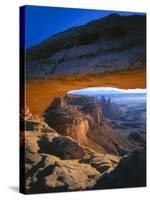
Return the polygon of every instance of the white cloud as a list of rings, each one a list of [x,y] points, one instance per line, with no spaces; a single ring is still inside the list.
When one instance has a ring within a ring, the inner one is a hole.
[[[141,93],[146,94],[146,89],[142,89],[138,88],[134,89],[121,89],[113,87],[88,87],[90,88],[86,88],[78,90],[72,90],[67,93],[70,94],[76,94],[87,95],[106,94],[113,94],[128,93],[134,94],[137,93]]]

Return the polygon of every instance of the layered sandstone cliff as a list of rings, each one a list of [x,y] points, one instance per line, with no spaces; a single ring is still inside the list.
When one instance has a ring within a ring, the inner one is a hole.
[[[85,96],[75,95],[66,95],[60,98],[58,102],[58,97],[54,99],[54,100],[44,113],[43,116],[46,122],[50,126],[62,135],[69,136],[73,138],[81,144],[87,146],[92,149],[98,152],[105,153],[109,153],[117,155],[123,155],[127,153],[132,147],[124,136],[120,134],[113,129],[111,127],[104,118],[102,112],[102,108],[99,103],[96,102],[93,98]]]

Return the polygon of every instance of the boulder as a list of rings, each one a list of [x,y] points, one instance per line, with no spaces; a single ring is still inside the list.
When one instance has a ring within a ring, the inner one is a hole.
[[[41,158],[32,164],[30,168],[26,171],[25,192],[26,193],[34,193],[55,192],[70,191],[79,190],[83,190],[92,188],[96,181],[100,176],[101,175],[97,170],[93,168],[89,165],[80,163],[76,160],[62,160],[57,157],[49,155],[43,154],[41,154]]]
[[[112,155],[108,154],[94,153],[90,154],[92,155],[88,155],[84,157],[84,158],[80,160],[80,163],[85,163],[89,164],[93,167],[98,171],[101,173],[107,172],[113,170],[117,165],[120,159],[119,157]]]
[[[120,161],[118,165],[114,170],[109,173],[104,174],[97,182],[93,189],[102,189],[117,188],[136,187],[141,187],[146,186],[146,153],[145,149],[135,149],[126,156],[123,157]]]
[[[56,131],[48,126],[45,122],[33,120],[26,120],[25,123],[25,128],[26,130],[21,132],[21,137],[20,143],[21,141],[21,152],[24,153],[25,151],[25,156],[26,156],[30,153],[44,153],[48,154],[55,155],[63,159],[79,159],[83,158],[84,154],[84,150],[79,143],[68,136],[63,136],[59,135]]]
[[[45,122],[39,120],[35,120],[31,119],[33,120],[25,120],[24,124],[25,122],[25,130],[28,131],[36,131],[46,133],[51,132],[56,133],[56,131],[48,126]]]
[[[80,145],[79,143],[78,143],[70,137],[64,136],[55,137],[52,141],[46,140],[46,139],[45,135],[38,143],[39,143],[40,149],[39,153],[45,153],[49,154],[54,155],[62,159],[78,159],[83,158],[84,154],[84,150]]]

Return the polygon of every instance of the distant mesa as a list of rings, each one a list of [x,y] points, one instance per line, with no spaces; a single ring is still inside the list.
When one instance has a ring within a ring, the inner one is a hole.
[[[108,98],[108,100],[103,96],[101,96],[100,102],[99,100],[101,107],[102,105],[102,110],[103,116],[104,116],[109,119],[117,119],[115,120],[119,119],[117,120],[121,119],[121,118],[124,114],[124,112],[120,109],[118,108],[120,107],[114,106],[112,104],[110,98]]]

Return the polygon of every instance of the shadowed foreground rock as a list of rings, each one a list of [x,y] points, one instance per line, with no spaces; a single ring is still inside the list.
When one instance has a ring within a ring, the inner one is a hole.
[[[83,157],[84,155],[84,151],[82,147],[70,137],[62,137],[64,136],[55,137],[52,142],[47,139],[45,135],[39,142],[40,150],[39,152],[41,153],[45,153],[55,155],[61,158],[62,159],[79,159]]]
[[[27,156],[29,152],[30,153],[42,153],[54,155],[59,157],[63,159],[79,159],[83,157],[84,155],[84,151],[82,147],[75,141],[72,138],[68,137],[64,137],[54,132],[45,133],[33,131],[26,131],[21,137],[21,148],[24,148],[25,146],[25,156]],[[25,141],[24,139],[25,136]]]
[[[118,188],[135,187],[139,187],[146,186],[146,154],[145,149],[137,149],[135,150],[134,150],[126,156],[122,158],[118,165],[112,172],[104,174],[98,181],[94,187],[93,189],[103,189]]]

